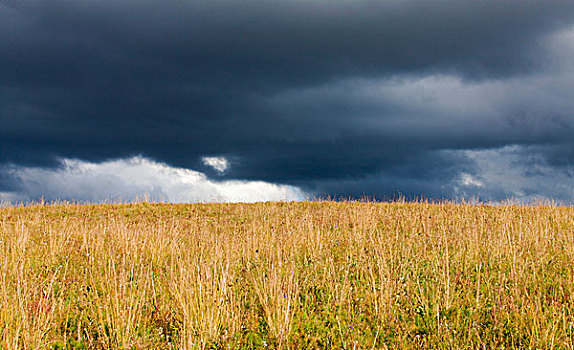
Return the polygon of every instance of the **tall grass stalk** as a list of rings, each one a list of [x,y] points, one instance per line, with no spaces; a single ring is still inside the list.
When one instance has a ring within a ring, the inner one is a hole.
[[[85,205],[61,204],[0,208],[0,349],[223,349],[273,348],[280,349],[319,348],[375,349],[382,348],[574,348],[574,209],[546,204],[522,206],[509,203],[493,205],[442,203],[399,203],[329,202],[171,205],[165,204]]]

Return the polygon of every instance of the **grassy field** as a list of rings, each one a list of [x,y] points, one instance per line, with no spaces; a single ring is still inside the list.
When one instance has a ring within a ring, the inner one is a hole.
[[[421,348],[574,348],[574,208],[548,206],[500,206],[411,203],[308,202],[294,203],[177,205],[139,203],[128,205],[55,205],[0,209],[0,349],[264,349],[344,348],[349,349]]]

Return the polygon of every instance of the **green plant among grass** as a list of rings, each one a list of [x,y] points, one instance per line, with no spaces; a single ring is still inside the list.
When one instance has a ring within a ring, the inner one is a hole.
[[[419,203],[306,202],[293,203],[167,205],[163,204],[89,205],[58,204],[0,209],[0,349],[292,349],[313,348],[340,349],[429,348],[574,348],[574,209],[549,205],[471,205],[447,203]]]

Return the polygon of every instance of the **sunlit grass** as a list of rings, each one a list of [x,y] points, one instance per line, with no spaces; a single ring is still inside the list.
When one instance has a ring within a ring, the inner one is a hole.
[[[88,205],[45,205],[0,209],[0,349],[83,349],[334,348],[574,348],[574,209],[549,205],[482,205],[411,203],[305,202],[293,203],[168,205],[164,204]]]

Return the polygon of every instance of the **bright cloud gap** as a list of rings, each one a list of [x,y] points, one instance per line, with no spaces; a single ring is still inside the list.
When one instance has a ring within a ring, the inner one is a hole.
[[[202,161],[204,165],[209,166],[216,170],[216,171],[220,173],[224,173],[229,167],[229,161],[224,157],[202,157]]]
[[[60,168],[49,168],[14,166],[0,168],[2,174],[17,183],[17,189],[11,192],[0,192],[0,202],[18,202],[33,201],[42,198],[46,200],[66,200],[96,202],[127,202],[144,199],[175,203],[218,202],[301,201],[309,196],[298,187],[257,181],[230,180],[224,181],[212,181],[203,173],[188,169],[172,167],[140,156],[130,158],[113,160],[100,163],[95,163],[71,159],[62,159]],[[215,166],[222,168],[222,164],[216,162],[214,168],[219,171]]]
[[[471,160],[474,166],[473,173],[462,172],[455,186],[455,193],[460,197],[474,197],[496,199],[500,200],[508,198],[525,203],[540,201],[555,201],[562,204],[572,205],[574,196],[574,185],[571,180],[574,173],[574,167],[569,165],[562,168],[558,168],[548,165],[544,158],[532,147],[513,145],[495,149],[458,151]]]

